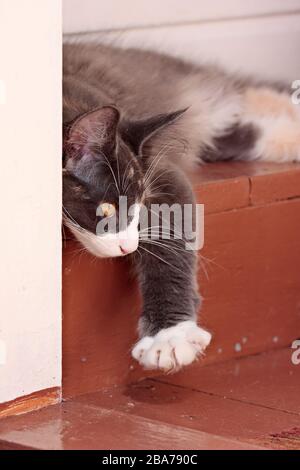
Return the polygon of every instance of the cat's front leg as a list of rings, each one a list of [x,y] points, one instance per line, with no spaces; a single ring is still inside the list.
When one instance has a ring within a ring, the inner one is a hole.
[[[160,369],[164,371],[175,371],[191,363],[204,352],[211,340],[211,334],[197,325],[197,312],[200,302],[196,287],[196,264],[195,253],[186,250],[181,242],[168,240],[168,241],[141,243],[140,250],[141,255],[138,266],[140,283],[143,296],[143,311],[139,325],[140,339],[131,351],[133,356],[145,369]]]

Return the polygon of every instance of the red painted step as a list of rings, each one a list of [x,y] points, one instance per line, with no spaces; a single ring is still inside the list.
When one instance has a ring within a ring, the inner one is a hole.
[[[287,346],[300,335],[300,278],[299,274],[300,258],[300,165],[250,164],[236,163],[208,165],[199,169],[192,177],[198,200],[205,204],[205,245],[200,254],[207,259],[204,263],[207,274],[200,270],[199,276],[204,302],[201,314],[202,324],[214,333],[214,339],[204,361],[196,365],[196,373],[201,375],[200,366]],[[149,375],[143,371],[131,360],[130,351],[136,339],[136,327],[140,306],[138,289],[125,260],[97,260],[86,253],[78,253],[79,246],[72,240],[67,240],[64,249],[63,284],[63,393],[66,398],[113,385],[124,384]],[[185,375],[193,377],[195,373],[189,367]]]
[[[49,449],[191,449],[300,449],[300,366],[292,365],[290,348],[266,353],[247,358],[242,358],[203,367],[198,375],[173,376],[148,379],[134,384],[106,389],[90,394],[83,395],[66,402],[24,415],[2,419],[0,429],[0,449],[26,448]]]

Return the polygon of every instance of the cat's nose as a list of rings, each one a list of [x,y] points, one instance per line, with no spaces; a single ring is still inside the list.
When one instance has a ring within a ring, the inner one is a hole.
[[[138,246],[138,240],[132,239],[123,239],[125,240],[120,240],[119,246],[120,246],[121,253],[125,255],[130,253],[136,250]]]
[[[127,249],[124,249],[120,244],[120,249],[122,254],[125,255],[129,253],[129,252],[125,250]]]

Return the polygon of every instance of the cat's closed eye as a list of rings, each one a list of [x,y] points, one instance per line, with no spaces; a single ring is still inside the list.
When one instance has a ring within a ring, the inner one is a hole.
[[[99,204],[96,212],[97,216],[106,217],[111,217],[115,215],[116,211],[114,204],[113,204],[105,202]]]

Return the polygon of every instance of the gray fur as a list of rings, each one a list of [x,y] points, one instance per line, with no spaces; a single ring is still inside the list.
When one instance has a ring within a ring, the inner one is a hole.
[[[265,83],[255,84],[252,80],[236,78],[214,66],[198,66],[160,54],[132,49],[124,50],[104,45],[88,44],[70,44],[64,46],[64,126],[65,162],[67,170],[64,175],[64,203],[68,216],[79,221],[86,230],[94,232],[95,223],[93,216],[96,204],[112,187],[111,175],[101,164],[101,149],[92,149],[95,155],[85,160],[82,166],[74,156],[68,135],[75,119],[98,108],[111,105],[120,112],[120,121],[115,123],[114,143],[107,157],[114,171],[119,164],[123,178],[130,167],[136,174],[130,189],[130,196],[133,201],[143,193],[146,205],[155,202],[173,204],[195,203],[190,184],[181,170],[196,162],[235,159],[253,159],[252,149],[259,134],[254,123],[241,123],[242,95],[248,85],[265,87]],[[140,335],[154,335],[161,330],[185,320],[196,319],[200,301],[196,285],[196,253],[184,249],[184,240],[168,240],[163,245],[140,243],[140,252],[130,255],[135,266],[143,297],[143,310],[139,327]],[[157,159],[149,184],[159,178],[160,192],[142,187],[142,179],[153,160],[161,153],[163,158]],[[111,200],[117,196],[109,193]],[[143,137],[135,141],[138,135]]]

